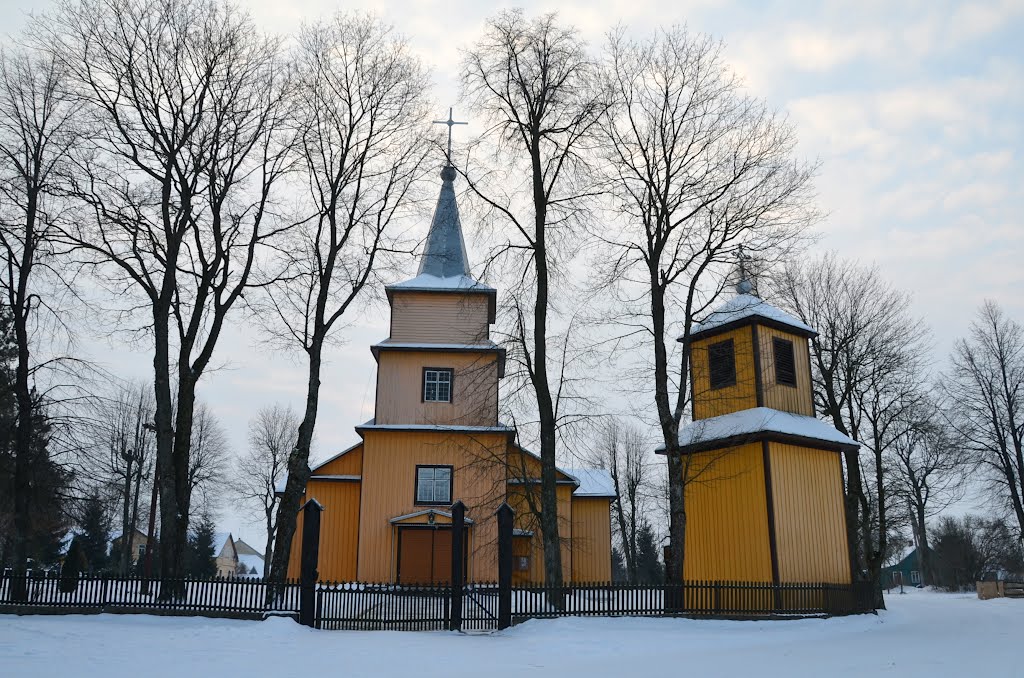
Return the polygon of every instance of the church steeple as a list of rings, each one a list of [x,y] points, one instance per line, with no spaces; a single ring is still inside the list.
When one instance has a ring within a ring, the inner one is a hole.
[[[449,165],[443,168],[441,172],[442,185],[418,271],[419,275],[426,274],[441,278],[471,275],[454,189],[455,169]]]

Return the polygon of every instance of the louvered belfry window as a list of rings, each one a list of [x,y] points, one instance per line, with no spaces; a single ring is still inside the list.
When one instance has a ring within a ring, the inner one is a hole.
[[[775,369],[775,379],[777,384],[793,386],[796,386],[796,380],[794,346],[792,341],[775,337],[773,340],[773,353]]]
[[[708,348],[710,384],[711,389],[720,389],[736,384],[736,373],[734,347],[733,340],[729,339],[724,341],[712,344]]]

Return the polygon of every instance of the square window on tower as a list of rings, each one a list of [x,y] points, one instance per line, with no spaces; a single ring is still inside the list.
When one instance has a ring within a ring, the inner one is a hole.
[[[793,386],[797,385],[796,379],[794,346],[792,341],[775,337],[773,340],[773,354],[775,370],[775,380],[777,384]]]
[[[452,401],[453,370],[449,368],[435,368],[429,367],[424,369],[423,374],[423,396],[422,398],[424,402],[439,402],[448,403]]]
[[[735,385],[736,379],[735,357],[733,339],[711,344],[708,349],[710,385],[711,389],[719,389]]]

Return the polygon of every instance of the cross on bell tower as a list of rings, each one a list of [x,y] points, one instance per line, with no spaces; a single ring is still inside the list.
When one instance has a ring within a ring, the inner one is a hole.
[[[453,108],[450,107],[449,112],[449,118],[446,120],[435,120],[433,124],[443,124],[448,126],[448,135],[447,154],[446,158],[448,166],[452,166],[451,158],[452,152],[452,127],[455,125],[467,125],[468,122],[455,121],[453,118]]]

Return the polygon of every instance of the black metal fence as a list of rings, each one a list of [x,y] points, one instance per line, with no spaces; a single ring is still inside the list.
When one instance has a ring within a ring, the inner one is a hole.
[[[575,583],[562,586],[514,585],[505,590],[496,583],[465,584],[462,588],[461,616],[453,610],[454,588],[448,585],[409,585],[354,583],[323,583],[316,585],[314,625],[318,628],[344,630],[492,630],[530,619],[572,616],[691,616],[770,618],[774,617],[844,615],[873,611],[873,593],[869,584],[773,584],[741,582],[687,582],[667,585],[633,585],[617,583]],[[136,577],[122,578],[82,575],[71,588],[57,576],[30,576],[18,578],[5,573],[0,576],[0,610],[52,609],[148,612],[166,610],[187,614],[215,613],[259,616],[271,613],[298,613],[300,609],[299,582],[289,581],[272,597],[270,584],[264,580],[232,577],[203,580],[167,580]],[[509,619],[501,620],[501,596],[508,596]],[[24,584],[24,596],[17,593]]]
[[[669,616],[775,618],[793,616],[830,616],[873,612],[873,598],[870,584],[781,584],[738,582],[686,582],[679,584],[645,586],[614,583],[574,584],[561,586],[523,585],[512,586],[509,591],[511,616],[507,623],[502,625],[499,612],[502,589],[496,584],[468,584],[463,587],[461,618],[453,614],[453,588],[447,585],[425,586],[350,583],[319,585],[317,592],[316,627],[326,629],[365,630],[439,630],[457,628],[464,630],[491,630],[530,619],[575,616]]]
[[[295,580],[275,588],[278,595],[271,596],[271,584],[261,579],[238,577],[220,577],[202,580],[134,577],[112,577],[96,575],[81,575],[71,583],[54,574],[18,576],[0,573],[0,609],[71,608],[78,610],[94,609],[112,611],[132,610],[140,612],[166,610],[200,614],[209,613],[256,615],[281,612],[297,613],[299,609],[299,587]]]

